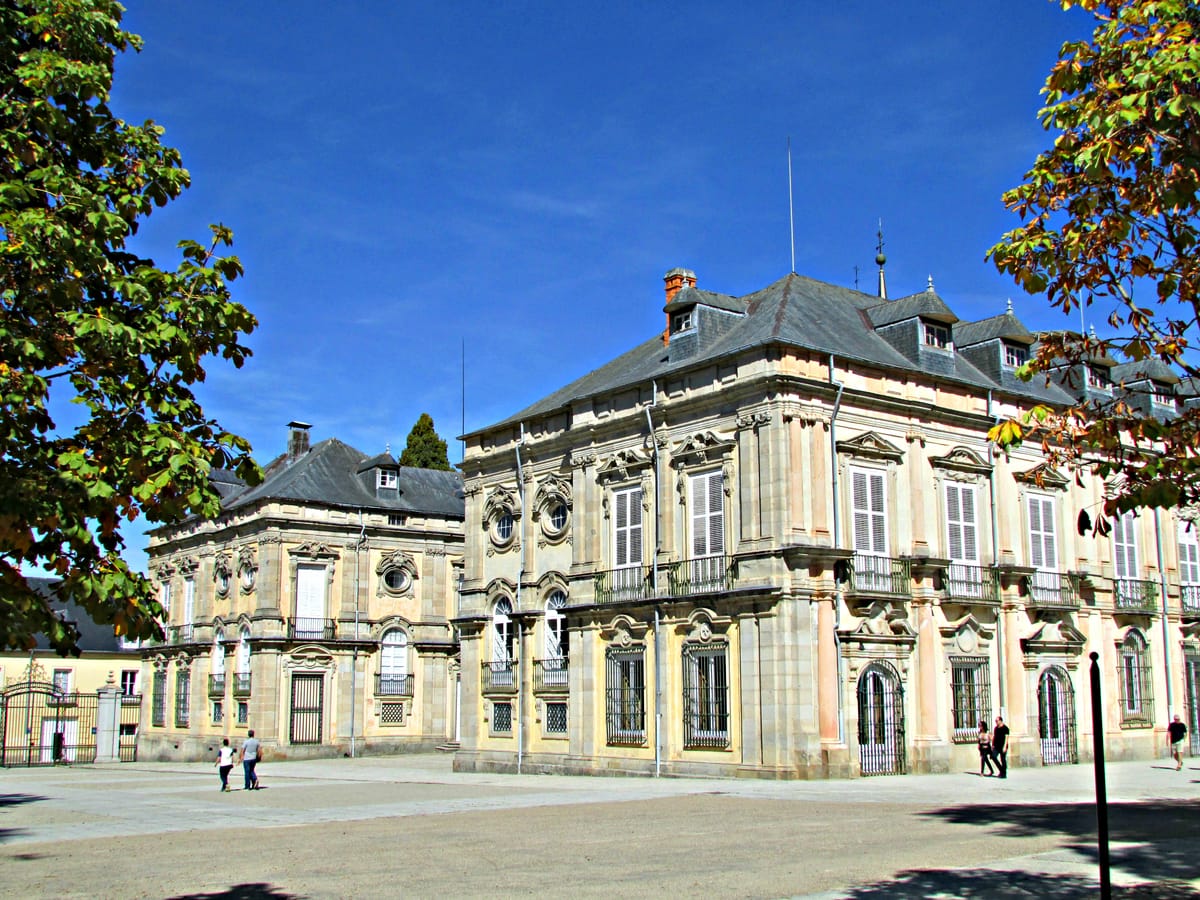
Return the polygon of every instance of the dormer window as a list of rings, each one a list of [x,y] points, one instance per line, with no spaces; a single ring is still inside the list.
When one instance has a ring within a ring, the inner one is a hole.
[[[1107,391],[1111,390],[1111,380],[1106,368],[1098,366],[1087,366],[1087,386],[1094,389]]]
[[[672,332],[676,333],[688,330],[694,327],[694,313],[691,309],[686,311],[675,313],[672,317]]]
[[[396,470],[380,469],[377,472],[377,487],[381,488],[396,489],[398,484],[398,476]]]
[[[1152,383],[1152,401],[1155,405],[1168,406],[1173,407],[1175,403],[1175,399],[1170,387],[1162,385],[1158,383]]]
[[[1004,344],[1004,361],[1006,366],[1016,368],[1021,366],[1027,363],[1029,359],[1028,349],[1010,344]]]
[[[943,326],[928,322],[923,322],[923,339],[925,345],[935,347],[942,349],[948,349],[950,342],[950,330]]]

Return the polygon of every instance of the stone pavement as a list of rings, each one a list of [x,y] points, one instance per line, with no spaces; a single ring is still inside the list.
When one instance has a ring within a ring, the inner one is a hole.
[[[260,770],[264,791],[241,792],[240,768],[231,775],[232,793],[219,794],[216,770],[204,764],[158,763],[0,770],[0,883],[6,896],[273,898],[393,896],[603,896],[890,897],[1092,897],[1097,893],[1093,775],[1090,765],[1013,771],[1006,782],[965,773],[820,782],[551,776],[453,773],[449,755],[418,755],[265,763]],[[1115,882],[1133,896],[1200,897],[1200,761],[1191,761],[1182,773],[1165,762],[1114,763],[1107,767]]]

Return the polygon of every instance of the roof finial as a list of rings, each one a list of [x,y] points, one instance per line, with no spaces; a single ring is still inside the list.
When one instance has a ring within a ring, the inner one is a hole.
[[[389,454],[390,456],[390,441],[385,443],[385,453]]]
[[[880,217],[877,235],[877,253],[875,260],[879,267],[878,290],[878,295],[881,299],[886,300],[887,296],[884,267],[886,263],[886,257],[883,252],[884,244],[882,229],[882,220]]]
[[[935,293],[934,286],[934,282],[932,274],[929,274],[927,278],[927,293]]]
[[[1007,306],[1006,313],[1011,315],[1013,312],[1013,306],[1011,298],[1008,298],[1007,302]]]

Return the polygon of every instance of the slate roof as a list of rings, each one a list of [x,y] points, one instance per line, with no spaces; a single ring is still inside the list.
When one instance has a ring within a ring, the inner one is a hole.
[[[974,322],[957,324],[954,329],[954,344],[959,347],[966,347],[997,339],[1003,339],[1027,346],[1036,343],[1036,337],[1010,311],[1002,314]]]
[[[738,300],[746,310],[711,340],[702,340],[694,353],[673,355],[659,334],[491,427],[499,427],[550,414],[580,399],[604,394],[741,353],[747,349],[774,344],[789,345],[823,355],[831,354],[846,362],[867,364],[898,372],[934,374],[936,378],[965,384],[980,390],[1000,389],[1040,401],[1069,405],[1073,397],[1057,385],[1037,383],[1002,384],[988,377],[960,354],[954,352],[945,371],[930,373],[901,353],[875,330],[877,316],[890,321],[921,315],[952,323],[958,320],[937,294],[927,290],[890,303],[865,293],[791,273],[771,284]],[[670,306],[683,294],[708,294],[694,289],[679,290]],[[954,325],[955,335],[965,324]]]
[[[238,480],[239,490],[222,497],[222,512],[237,509],[265,500],[289,500],[342,507],[441,515],[458,518],[464,517],[464,498],[460,473],[453,471],[440,471],[410,467],[398,467],[398,491],[388,491],[386,496],[376,496],[373,478],[358,474],[367,470],[363,462],[379,461],[390,468],[397,465],[388,453],[368,459],[367,455],[335,438],[330,438],[316,444],[307,452],[289,465],[285,453],[266,466],[262,483],[250,489]],[[220,488],[231,476],[227,472],[214,479]]]
[[[124,652],[132,654],[136,652],[123,649],[119,638],[115,635],[111,624],[103,624],[93,621],[87,612],[71,601],[62,601],[55,598],[53,588],[61,582],[57,579],[42,577],[26,577],[30,586],[49,600],[51,609],[62,618],[75,624],[80,634],[78,645],[83,652]],[[36,637],[38,650],[47,650],[51,647],[45,636],[40,634]]]
[[[1139,361],[1122,363],[1112,367],[1109,372],[1113,383],[1142,381],[1148,379],[1160,382],[1164,384],[1174,384],[1180,381],[1179,376],[1165,363],[1158,359],[1150,358]]]
[[[717,293],[690,287],[679,289],[668,304],[664,308],[664,312],[670,312],[699,304],[715,308],[738,313],[745,313],[747,304],[743,299],[724,294]]]

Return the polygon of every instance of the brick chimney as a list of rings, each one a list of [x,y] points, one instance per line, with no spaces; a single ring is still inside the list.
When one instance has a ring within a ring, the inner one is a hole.
[[[287,448],[287,462],[289,466],[308,452],[310,448],[309,434],[310,424],[298,421],[288,422],[289,434]]]
[[[675,296],[681,289],[695,287],[697,280],[694,271],[677,267],[668,271],[664,277],[666,304],[669,305]],[[668,345],[671,325],[671,312],[666,312],[666,327],[663,337],[664,346]]]

